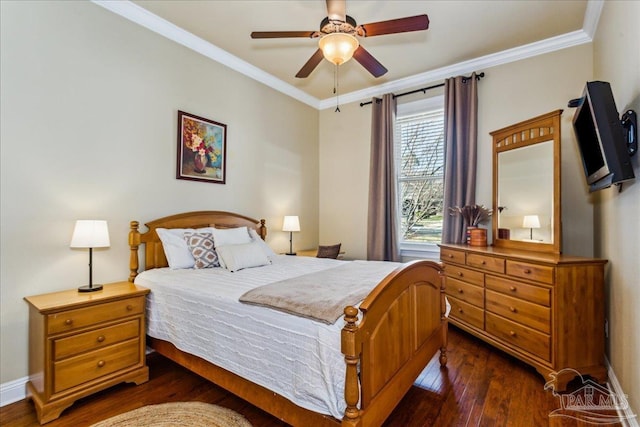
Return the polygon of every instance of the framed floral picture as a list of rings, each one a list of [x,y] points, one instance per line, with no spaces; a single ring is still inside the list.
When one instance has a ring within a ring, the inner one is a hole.
[[[224,184],[226,177],[226,125],[178,110],[177,163],[176,179],[181,179]]]

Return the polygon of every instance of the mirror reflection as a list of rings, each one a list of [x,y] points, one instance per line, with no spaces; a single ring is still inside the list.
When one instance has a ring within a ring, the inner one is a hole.
[[[497,211],[493,214],[498,216],[498,239],[504,239],[540,243],[553,243],[554,191],[554,165],[553,140],[548,141],[498,153],[498,194]]]

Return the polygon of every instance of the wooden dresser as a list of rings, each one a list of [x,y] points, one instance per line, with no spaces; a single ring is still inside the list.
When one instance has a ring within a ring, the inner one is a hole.
[[[606,260],[551,254],[505,248],[441,244],[441,259],[445,267],[447,297],[452,307],[449,322],[504,351],[531,365],[548,380],[552,380],[549,374],[569,367],[584,375],[590,375],[601,382],[606,381],[606,368],[604,363],[605,339],[604,267]],[[556,390],[565,390],[567,382],[575,377],[575,372],[563,371],[555,380]]]
[[[90,293],[79,293],[76,289],[24,298],[29,304],[29,381],[27,385],[28,393],[35,405],[39,422],[43,424],[59,417],[62,411],[80,398],[124,381],[139,384],[148,381],[148,368],[145,362],[145,296],[149,290],[127,282],[105,284],[103,290]]]

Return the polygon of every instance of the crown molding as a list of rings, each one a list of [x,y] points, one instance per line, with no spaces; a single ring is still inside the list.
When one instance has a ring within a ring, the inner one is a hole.
[[[319,100],[303,91],[269,74],[247,62],[208,42],[129,1],[92,0],[93,3],[163,36],[175,42],[195,51],[233,70],[245,75],[278,91],[310,106],[319,109]]]
[[[588,0],[582,29],[518,47],[454,64],[361,90],[340,95],[340,103],[345,104],[367,100],[382,94],[410,89],[447,78],[524,59],[591,42],[595,33],[605,0]],[[299,101],[319,110],[330,108],[336,106],[336,97],[320,100],[208,42],[192,34],[135,4],[128,0],[124,1],[92,0],[93,3],[199,53],[231,69],[247,76]]]

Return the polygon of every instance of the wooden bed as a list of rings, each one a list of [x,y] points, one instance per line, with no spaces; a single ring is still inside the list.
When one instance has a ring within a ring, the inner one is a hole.
[[[344,417],[340,420],[299,407],[289,400],[265,388],[198,357],[179,350],[169,342],[148,337],[148,345],[158,352],[293,426],[380,426],[389,415],[436,352],[440,351],[439,359],[442,366],[446,366],[447,326],[443,274],[439,264],[429,261],[414,261],[391,273],[365,298],[358,309],[350,306],[345,308],[344,325],[341,334],[341,348],[346,364],[345,398],[347,405]],[[132,221],[129,234],[131,283],[140,271],[139,248],[144,243],[144,270],[168,266],[162,245],[156,232],[156,228],[198,228],[203,227],[230,228],[244,226],[253,227],[264,240],[267,232],[264,220],[257,220],[237,214],[218,211],[200,211],[178,214],[146,223],[148,231],[141,234],[138,221]]]

